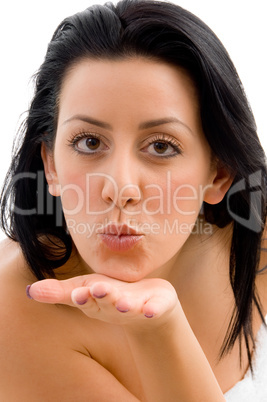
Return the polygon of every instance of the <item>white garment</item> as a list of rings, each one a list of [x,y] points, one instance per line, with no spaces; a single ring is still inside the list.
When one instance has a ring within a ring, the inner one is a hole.
[[[242,380],[240,381],[227,392],[224,395],[227,402],[267,402],[267,330],[263,323],[256,337],[256,349],[253,361],[253,368],[254,374],[252,378],[251,370],[249,369]],[[265,318],[267,324],[267,315]]]

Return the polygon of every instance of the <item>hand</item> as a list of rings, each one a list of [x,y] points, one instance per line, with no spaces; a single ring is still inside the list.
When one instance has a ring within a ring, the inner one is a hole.
[[[90,274],[61,281],[54,279],[49,279],[36,282],[27,289],[28,296],[39,302],[58,304],[64,304],[76,307],[89,317],[115,324],[128,325],[140,323],[144,323],[149,318],[161,322],[173,312],[178,303],[177,293],[170,283],[165,280],[156,278],[144,279],[138,282],[130,283],[120,281],[103,275],[95,274]]]
[[[123,282],[103,275],[95,274],[90,274],[61,281],[53,279],[49,279],[36,282],[28,289],[28,295],[37,301],[47,303],[64,304],[80,309],[86,316],[106,322],[122,326],[134,359],[144,394],[143,400],[150,401],[220,401],[225,400],[208,361],[189,324],[180,304],[175,290],[169,282],[158,278],[151,278],[132,283]],[[192,387],[192,377],[194,381],[194,387]]]

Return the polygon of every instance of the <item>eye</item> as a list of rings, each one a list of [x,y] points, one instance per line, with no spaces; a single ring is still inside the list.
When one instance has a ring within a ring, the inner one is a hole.
[[[173,147],[171,147],[168,143],[161,141],[162,142],[159,141],[155,142],[148,147],[148,149],[151,153],[155,152],[156,154],[167,155],[171,154],[173,151]]]
[[[72,147],[79,152],[86,154],[92,154],[103,151],[107,148],[98,135],[94,134],[84,133],[80,133],[82,134],[78,135],[72,139],[70,143]]]
[[[97,150],[100,146],[100,140],[97,138],[85,138],[76,142],[76,148],[80,150],[87,151],[93,151]]]
[[[169,138],[168,139],[164,136],[162,137],[153,139],[149,141],[149,145],[144,148],[143,150],[153,156],[164,157],[166,157],[164,158],[176,156],[182,152],[181,148],[179,144],[175,139]]]

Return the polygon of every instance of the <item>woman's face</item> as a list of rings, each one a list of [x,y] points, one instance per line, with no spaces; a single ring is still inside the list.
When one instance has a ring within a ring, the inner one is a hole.
[[[211,153],[202,131],[196,91],[191,80],[185,71],[163,63],[136,58],[117,61],[96,61],[88,59],[82,61],[70,70],[64,80],[59,101],[59,111],[57,131],[53,156],[43,148],[43,158],[51,194],[60,195],[68,228],[83,263],[91,271],[127,281],[136,281],[150,275],[155,275],[174,261],[193,228],[203,200],[214,184],[217,171],[211,167]]]

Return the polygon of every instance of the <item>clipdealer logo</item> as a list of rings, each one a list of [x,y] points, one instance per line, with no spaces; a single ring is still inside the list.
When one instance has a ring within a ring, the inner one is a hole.
[[[260,170],[248,176],[248,185],[244,178],[231,186],[226,195],[227,209],[230,216],[241,225],[257,233],[261,231],[262,196],[262,173]],[[164,200],[164,196],[162,188],[157,184],[148,184],[147,188],[153,189],[159,193],[147,199],[142,202],[142,212],[147,215],[170,214],[173,208],[179,215],[192,215],[197,211],[181,210],[179,206],[179,200],[189,202],[193,200],[198,200],[201,206],[205,191],[207,187],[201,187],[197,190],[193,186],[184,184],[178,187],[171,192],[171,176],[169,171],[166,176],[166,191],[165,189],[166,200]],[[37,183],[36,203],[34,208],[28,209],[23,209],[13,204],[14,212],[21,215],[49,215],[56,214],[56,225],[60,226],[63,222],[61,201],[61,197],[54,197],[49,194],[46,189],[47,185],[43,170],[36,173],[26,172],[14,176],[10,184],[10,188],[14,187],[19,180],[35,180]],[[123,192],[129,187],[134,188],[137,192],[137,196],[140,197],[140,189],[135,184],[129,184],[125,186],[119,191],[118,187],[115,181],[111,176],[99,173],[87,174],[86,179],[86,190],[84,194],[84,191],[76,185],[69,184],[61,189],[61,196],[67,191],[74,191],[77,198],[77,204],[74,209],[66,212],[70,215],[74,216],[85,206],[87,215],[99,215],[107,213],[115,207],[115,201],[105,211],[94,211],[90,210],[90,191],[92,191],[90,184],[90,178],[96,178],[98,177],[108,179],[114,187],[114,200],[118,197],[124,197]],[[245,190],[249,193],[249,203],[248,208],[249,216],[244,217],[231,207],[231,198],[236,194]],[[153,211],[149,210],[148,205],[150,200],[158,200],[158,208]],[[191,196],[179,196],[179,192],[184,189],[191,191]],[[125,213],[132,216],[140,214],[141,211],[125,211]]]
[[[231,197],[235,194],[247,189],[245,179],[242,179],[233,185],[229,190],[227,194],[227,209],[231,217],[237,222],[241,225],[257,233],[259,233],[262,229],[261,219],[262,203],[262,189],[261,191],[262,183],[262,171],[258,171],[250,175],[249,175],[248,179],[250,200],[249,205],[249,217],[245,218],[232,211],[230,203]]]
[[[178,218],[175,218],[171,223],[168,219],[164,219],[164,221],[160,224],[157,222],[149,223],[151,222],[146,222],[140,223],[132,219],[128,220],[127,225],[131,228],[135,229],[139,233],[146,235],[150,234],[155,235],[164,234],[162,235],[169,234],[183,235],[194,234],[202,234],[211,235],[213,232],[213,226],[202,219],[198,219],[196,223],[189,224],[185,222],[180,222]],[[106,219],[104,223],[95,223],[91,224],[87,222],[76,222],[76,220],[70,217],[67,221],[67,226],[70,233],[77,235],[86,236],[86,238],[90,238],[96,234],[103,233],[107,224],[111,222]]]

